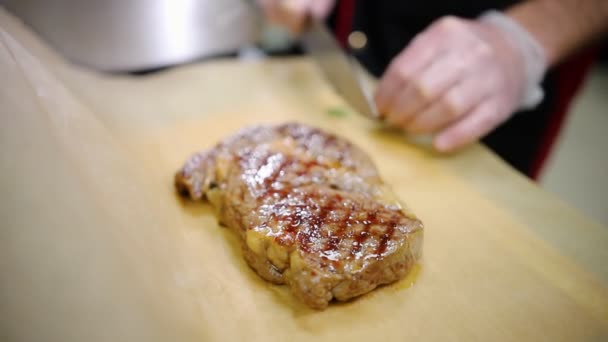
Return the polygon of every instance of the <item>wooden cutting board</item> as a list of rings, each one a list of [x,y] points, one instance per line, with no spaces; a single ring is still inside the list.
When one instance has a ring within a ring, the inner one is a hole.
[[[200,63],[140,77],[95,74],[66,63],[5,12],[0,12],[1,137],[0,178],[3,194],[0,212],[4,224],[0,233],[0,339],[4,341],[139,341],[279,341],[532,340],[608,340],[608,229],[589,220],[518,175],[479,145],[452,156],[439,156],[355,114],[325,83],[307,59],[270,60],[244,63],[231,60]],[[350,302],[332,305],[326,311],[313,311],[294,300],[287,287],[267,284],[248,268],[241,256],[235,236],[217,224],[208,205],[180,200],[172,189],[172,174],[192,152],[208,147],[242,127],[252,124],[296,121],[314,125],[348,138],[370,154],[385,180],[425,223],[424,258],[408,278]]]

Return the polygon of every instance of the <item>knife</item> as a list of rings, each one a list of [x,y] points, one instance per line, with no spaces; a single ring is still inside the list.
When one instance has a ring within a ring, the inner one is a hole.
[[[377,119],[379,116],[371,95],[364,86],[362,71],[356,66],[352,56],[346,54],[338,44],[333,36],[322,22],[310,18],[307,30],[301,35],[301,42],[304,49],[310,56],[322,72],[325,77],[333,87],[346,101],[350,105],[358,112],[370,118]]]

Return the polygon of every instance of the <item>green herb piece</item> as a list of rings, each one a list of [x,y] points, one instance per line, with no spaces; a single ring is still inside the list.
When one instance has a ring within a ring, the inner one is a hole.
[[[344,117],[348,115],[349,113],[346,109],[338,107],[334,107],[327,110],[327,114],[334,117]]]

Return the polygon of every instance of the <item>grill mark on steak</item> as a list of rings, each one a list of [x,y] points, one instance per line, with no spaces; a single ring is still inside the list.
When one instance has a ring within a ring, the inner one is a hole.
[[[380,255],[385,252],[385,251],[387,247],[388,243],[393,236],[397,223],[398,222],[391,222],[388,228],[387,232],[382,235],[381,238],[379,245],[375,252],[375,254],[379,256]]]
[[[248,263],[265,279],[278,283],[288,283],[296,296],[311,307],[323,308],[332,297],[345,300],[370,291],[379,284],[390,283],[403,277],[419,257],[422,238],[422,225],[415,217],[402,211],[385,188],[369,158],[347,141],[314,128],[297,124],[286,124],[278,126],[261,126],[244,130],[216,145],[212,150],[197,154],[176,174],[175,180],[178,191],[195,199],[204,199],[209,191],[213,190],[213,205],[228,210],[220,210],[218,219],[241,236]]]

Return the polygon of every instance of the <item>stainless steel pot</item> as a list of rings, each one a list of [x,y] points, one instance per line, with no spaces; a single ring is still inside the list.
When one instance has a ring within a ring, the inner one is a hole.
[[[177,64],[199,58],[232,52],[245,45],[252,44],[259,35],[260,26],[256,12],[247,0],[42,0],[0,0],[1,4],[21,18],[61,53],[74,62],[105,71],[130,71],[154,68]]]

